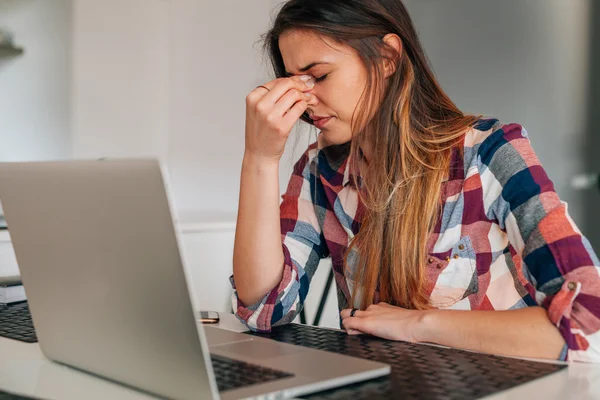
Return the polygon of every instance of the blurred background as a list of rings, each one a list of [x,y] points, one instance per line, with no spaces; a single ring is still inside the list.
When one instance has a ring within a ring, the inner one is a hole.
[[[261,51],[260,35],[265,32],[281,0],[0,0],[0,161],[156,156],[168,166],[171,193],[180,217],[177,222],[183,233],[188,276],[191,280],[197,308],[229,311],[231,262],[239,186],[239,175],[244,146],[245,95],[255,87],[273,78]],[[405,0],[441,84],[464,112],[496,117],[505,122],[518,122],[527,129],[535,149],[562,199],[569,203],[570,214],[595,247],[600,250],[600,191],[594,187],[574,189],[572,182],[577,176],[600,173],[600,139],[595,125],[600,106],[600,28],[591,21],[600,21],[600,2],[590,0]],[[301,127],[290,141],[281,166],[280,189],[284,191],[294,161],[316,137]],[[314,317],[330,266],[325,260],[314,280],[306,307],[309,323]],[[0,275],[19,274],[7,231],[0,238]],[[337,327],[335,288],[328,293],[321,325]]]

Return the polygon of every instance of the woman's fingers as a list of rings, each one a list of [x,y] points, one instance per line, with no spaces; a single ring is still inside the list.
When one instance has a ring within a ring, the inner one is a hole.
[[[280,98],[278,102],[274,105],[273,112],[276,115],[283,117],[296,103],[300,101],[304,101],[308,102],[310,98],[311,94],[301,92],[295,89],[291,89]]]
[[[246,98],[247,105],[256,104],[270,91],[266,88],[267,87],[263,85],[257,87],[248,94]]]
[[[254,89],[247,97],[247,107],[273,128],[277,128],[277,130],[288,133],[303,113],[306,111],[311,95],[303,92],[309,90],[306,82],[310,83],[315,79],[307,75],[307,82],[302,77],[282,78],[267,83]]]
[[[307,75],[303,77],[281,78],[267,83],[260,87],[255,88],[246,98],[246,153],[268,160],[275,160],[279,161],[285,149],[285,145],[289,136],[291,129],[308,107],[308,97],[303,93],[314,87],[314,78]]]
[[[273,106],[289,91],[293,89],[303,92],[311,90],[314,86],[315,82],[314,78],[309,75],[305,75],[303,76],[297,76],[289,78],[280,78],[263,85],[270,90],[262,97],[261,102]],[[265,90],[264,88],[258,87],[259,90]]]
[[[369,318],[349,317],[344,319],[342,323],[343,327],[347,330],[357,330],[363,333],[367,333],[368,329],[368,324]]]
[[[307,110],[308,104],[305,100],[301,100],[293,105],[282,118],[282,122],[286,127],[290,127],[290,131],[293,126],[299,119],[306,110]]]
[[[348,335],[360,335],[364,334],[364,333],[358,330],[352,329],[347,329],[346,331]]]
[[[281,97],[291,90],[294,89],[300,92],[309,91],[314,85],[314,78],[307,75],[303,77],[280,78],[257,87],[248,94],[246,98],[246,103],[248,107],[255,109],[260,109],[264,111],[270,111]],[[301,79],[308,79],[305,81]]]
[[[375,313],[379,313],[392,309],[397,309],[398,307],[389,304],[385,302],[379,302],[381,303],[373,304],[369,305],[366,310],[363,311],[359,310],[355,311],[354,316],[359,317],[364,317],[371,314]],[[351,313],[352,309],[345,309],[340,312],[341,319],[349,317]]]
[[[340,315],[342,319],[343,320],[351,317],[351,313],[353,309],[345,309],[340,312]],[[362,317],[366,316],[367,312],[365,311],[360,310],[356,310],[354,313],[354,317]]]

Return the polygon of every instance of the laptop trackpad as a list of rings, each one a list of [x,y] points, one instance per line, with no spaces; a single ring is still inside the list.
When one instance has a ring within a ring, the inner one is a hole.
[[[273,358],[296,353],[303,350],[302,348],[283,344],[273,341],[264,341],[252,340],[250,341],[226,344],[218,346],[218,352],[221,354],[226,352],[232,355],[261,359]]]
[[[204,328],[205,336],[207,340],[209,346],[222,345],[227,343],[231,343],[244,341],[248,341],[252,339],[252,337],[248,335],[214,327],[206,326]]]

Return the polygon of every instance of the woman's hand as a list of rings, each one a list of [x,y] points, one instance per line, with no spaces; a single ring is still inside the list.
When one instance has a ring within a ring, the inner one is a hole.
[[[384,302],[376,304],[370,305],[365,311],[357,310],[352,318],[350,315],[352,309],[344,309],[340,314],[343,326],[350,335],[363,334],[368,334],[391,340],[395,340],[416,343],[418,342],[416,334],[425,311],[409,310],[394,306]]]
[[[284,151],[286,142],[293,126],[306,110],[311,96],[308,92],[313,88],[315,83],[314,78],[308,75],[289,78],[280,78],[265,84],[264,87],[260,86],[253,90],[246,98],[246,126],[245,130],[246,150],[246,155],[258,160],[278,163]]]

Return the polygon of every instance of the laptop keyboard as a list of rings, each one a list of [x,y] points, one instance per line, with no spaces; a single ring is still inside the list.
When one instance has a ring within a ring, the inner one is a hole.
[[[256,384],[263,383],[294,376],[288,373],[256,365],[211,354],[211,358],[216,378],[218,388],[220,392],[239,388]]]
[[[35,399],[31,397],[27,397],[13,394],[0,390],[0,400],[35,400]]]
[[[211,355],[214,370],[219,391],[225,391],[243,387],[255,384],[263,383],[294,376],[291,374],[252,364],[215,355]],[[0,305],[0,337],[4,337],[29,343],[35,343],[38,341],[31,317],[27,302],[21,302],[8,305]]]
[[[8,305],[0,305],[0,336],[11,339],[22,341],[28,343],[35,343],[38,341],[29,310],[27,301]]]

